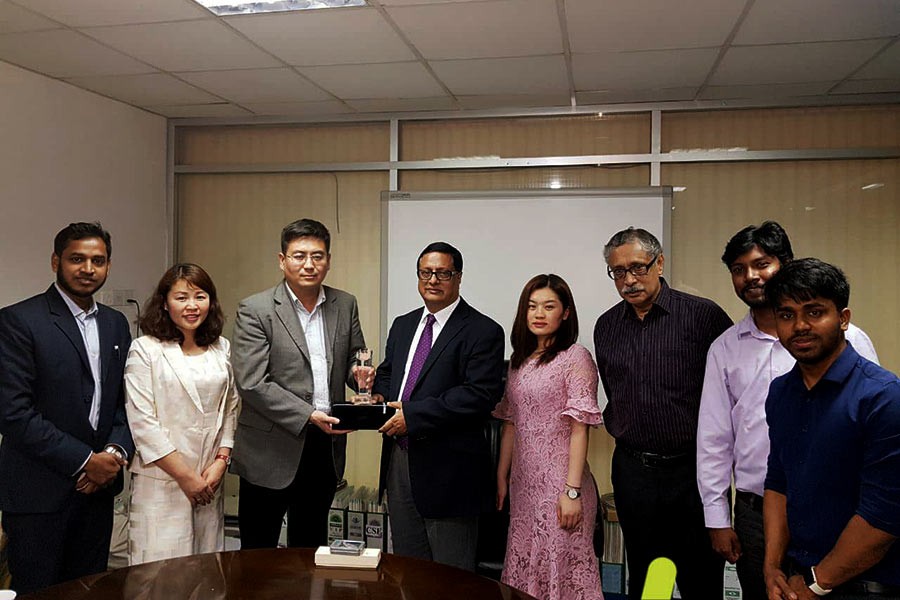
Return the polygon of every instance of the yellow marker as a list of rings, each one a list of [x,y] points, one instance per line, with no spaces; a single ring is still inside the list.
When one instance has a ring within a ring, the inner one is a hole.
[[[641,600],[671,600],[674,589],[677,569],[675,565],[670,559],[663,557],[659,557],[652,561],[648,569]]]

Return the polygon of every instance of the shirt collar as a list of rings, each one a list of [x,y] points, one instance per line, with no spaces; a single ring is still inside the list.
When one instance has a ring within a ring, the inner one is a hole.
[[[660,291],[656,299],[654,300],[653,305],[658,306],[666,314],[671,313],[671,295],[669,287],[664,277],[660,277]],[[635,310],[630,303],[623,299],[623,318],[632,318],[637,319],[637,315]],[[651,305],[651,311],[654,309]],[[649,310],[647,314],[651,312]]]
[[[98,304],[92,299],[91,307],[87,310],[85,310],[80,307],[64,292],[57,282],[54,282],[54,286],[75,318],[85,318],[94,316],[98,311]]]
[[[856,365],[860,357],[848,341],[846,347],[824,375],[821,379],[837,383],[842,383],[847,379]]]
[[[748,311],[747,315],[736,325],[738,337],[743,337],[747,335],[751,335],[755,338],[763,340],[776,340],[778,338],[760,330],[756,324],[751,311]]]
[[[313,311],[307,311],[304,305],[299,300],[297,296],[293,292],[287,282],[286,280],[284,283],[285,288],[294,307],[302,310],[311,314],[322,304],[325,302],[326,296],[324,290],[324,286],[320,286],[319,294]]]
[[[457,297],[455,301],[446,307],[434,314],[435,320],[439,327],[443,327],[449,319],[452,314],[461,301],[461,297]],[[429,313],[427,307],[423,309],[423,313],[421,318],[421,322],[424,322]]]

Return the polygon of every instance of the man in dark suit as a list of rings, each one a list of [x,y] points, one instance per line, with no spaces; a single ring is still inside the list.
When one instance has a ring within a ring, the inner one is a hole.
[[[474,570],[478,515],[493,507],[494,481],[485,425],[502,392],[504,340],[502,327],[470,306],[458,295],[462,274],[462,256],[456,248],[441,241],[427,245],[417,260],[418,289],[425,306],[396,319],[390,329],[383,363],[378,367],[372,394],[378,401],[388,399],[397,412],[380,430],[384,434],[379,488],[387,490],[393,544],[396,553]]]
[[[121,313],[94,302],[93,295],[106,281],[111,255],[110,235],[98,223],[73,223],[56,234],[51,262],[57,281],[46,292],[0,310],[0,506],[3,528],[9,536],[9,561],[13,587],[22,594],[106,569],[113,521],[114,495],[122,489],[122,470],[134,449],[125,414],[122,380],[126,356],[131,339],[127,321]]]
[[[232,471],[240,476],[239,524],[242,548],[276,548],[285,512],[288,517],[287,546],[316,547],[327,541],[327,516],[345,460],[346,436],[330,413],[332,404],[345,401],[345,385],[356,386],[354,356],[366,344],[359,323],[357,301],[352,295],[322,284],[330,268],[330,234],[323,224],[306,218],[287,225],[282,232],[279,262],[285,278],[274,287],[241,301],[235,326],[232,362],[242,404],[234,445]],[[370,383],[373,369],[367,368]]]

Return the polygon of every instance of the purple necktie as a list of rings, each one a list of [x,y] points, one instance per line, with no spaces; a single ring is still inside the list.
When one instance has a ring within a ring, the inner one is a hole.
[[[433,326],[436,320],[433,314],[428,314],[426,318],[426,322],[415,350],[404,390],[401,396],[401,402],[405,402],[409,401],[411,394],[432,347],[433,333]],[[408,440],[407,436],[401,436],[396,439],[398,444],[404,450],[408,448]]]

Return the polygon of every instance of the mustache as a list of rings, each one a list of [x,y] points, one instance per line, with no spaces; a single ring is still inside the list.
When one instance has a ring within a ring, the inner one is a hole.
[[[791,342],[799,340],[806,341],[810,341],[814,340],[818,337],[805,332],[801,334],[796,334],[790,337],[789,341]]]
[[[644,290],[643,286],[637,285],[634,285],[623,288],[621,293],[625,294],[644,291]]]
[[[765,289],[763,285],[755,284],[750,284],[742,288],[742,293],[745,293],[751,290],[757,289],[761,290]]]

